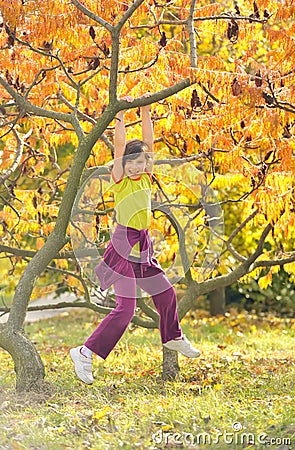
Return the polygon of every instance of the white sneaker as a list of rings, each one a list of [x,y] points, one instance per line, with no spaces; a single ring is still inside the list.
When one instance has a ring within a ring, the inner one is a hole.
[[[188,340],[184,334],[181,339],[177,339],[171,340],[162,345],[171,350],[177,351],[184,355],[185,356],[190,358],[194,358],[199,357],[201,353],[198,349],[194,348]]]
[[[92,371],[92,358],[88,357],[85,356],[81,354],[80,349],[83,347],[81,346],[77,347],[70,350],[70,354],[71,358],[74,363],[75,367],[75,372],[78,378],[82,381],[87,384],[92,384],[94,380],[93,378]]]

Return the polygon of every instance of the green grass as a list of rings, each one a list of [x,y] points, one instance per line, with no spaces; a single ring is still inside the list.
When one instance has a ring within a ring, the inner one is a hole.
[[[0,349],[0,449],[34,449],[38,450],[81,449],[154,449],[160,448],[229,449],[276,449],[282,444],[286,444],[286,448],[295,448],[295,354],[294,349],[295,321],[270,317],[262,318],[233,312],[224,318],[208,318],[202,311],[187,316],[182,324],[186,335],[202,349],[202,356],[196,361],[179,356],[181,375],[177,381],[163,382],[161,378],[162,354],[158,330],[150,331],[136,328],[127,332],[105,362],[94,361],[95,384],[87,386],[76,379],[68,352],[71,347],[82,343],[98,323],[97,316],[84,310],[28,325],[26,331],[42,356],[47,372],[47,380],[54,388],[51,394],[21,395],[14,392],[15,379],[12,360],[8,354]],[[237,432],[233,427],[242,428]]]

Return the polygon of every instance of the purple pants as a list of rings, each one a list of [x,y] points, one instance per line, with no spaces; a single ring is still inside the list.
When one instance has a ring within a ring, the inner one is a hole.
[[[143,273],[143,277],[140,276],[139,264],[135,263],[131,263],[134,271],[134,279],[120,277],[114,284],[117,305],[102,321],[93,333],[87,340],[84,345],[105,360],[123,334],[131,320],[134,314],[136,306],[136,285],[151,295],[155,306],[160,316],[160,331],[162,343],[181,337],[182,334],[177,313],[177,303],[175,290],[165,275],[153,267],[148,267]],[[153,286],[156,281],[156,294],[153,294],[154,286]],[[152,280],[148,279],[153,276]]]

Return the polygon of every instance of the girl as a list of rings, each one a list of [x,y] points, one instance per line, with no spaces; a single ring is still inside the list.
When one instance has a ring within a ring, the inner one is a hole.
[[[153,256],[153,248],[148,231],[150,225],[151,207],[151,175],[153,164],[153,129],[150,113],[150,105],[141,108],[142,122],[142,140],[133,140],[126,142],[126,137],[124,123],[124,111],[119,112],[116,123],[114,141],[114,162],[111,175],[114,183],[110,188],[113,192],[117,225],[110,242],[105,252],[103,260],[94,270],[100,281],[100,287],[102,291],[114,285],[117,306],[110,314],[105,317],[93,333],[86,341],[84,345],[71,349],[70,354],[75,366],[75,372],[79,379],[88,384],[93,384],[92,365],[92,357],[93,353],[105,359],[119,340],[133,317],[136,306],[136,285],[152,296],[153,301],[160,317],[160,332],[163,345],[169,349],[177,351],[188,357],[194,358],[200,355],[200,351],[194,348],[183,334],[178,320],[176,294],[174,289],[157,261]],[[124,100],[132,101],[132,97],[124,97]]]

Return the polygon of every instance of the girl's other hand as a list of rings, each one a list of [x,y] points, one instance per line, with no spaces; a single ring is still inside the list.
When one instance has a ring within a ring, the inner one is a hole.
[[[134,100],[132,96],[131,96],[125,95],[127,96],[124,96],[120,98],[119,97],[119,101],[126,101],[130,103]],[[117,114],[117,118],[120,120],[122,119],[124,115],[127,110],[122,110]]]

